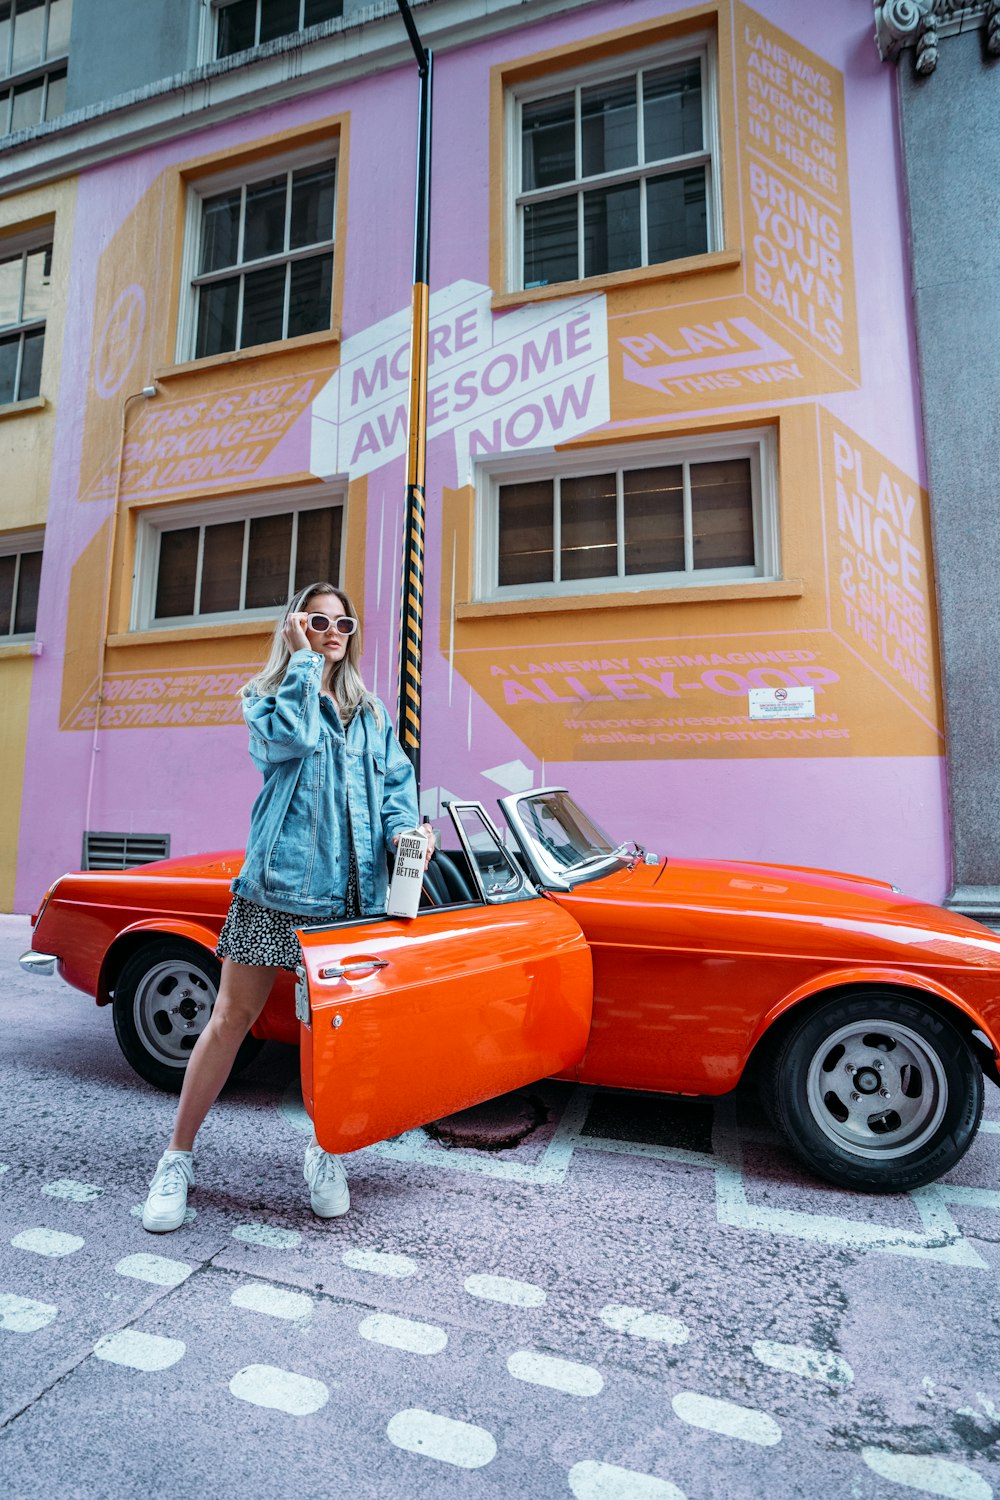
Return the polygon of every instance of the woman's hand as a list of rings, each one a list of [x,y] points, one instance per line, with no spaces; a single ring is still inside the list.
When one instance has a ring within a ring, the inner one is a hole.
[[[425,856],[425,870],[428,866],[436,847],[436,837],[434,829],[430,824],[425,822],[413,831],[426,835],[428,840],[427,850]],[[395,834],[392,839],[393,846],[397,847],[401,834]]]
[[[303,649],[310,649],[310,645],[305,632],[305,626],[308,616],[305,612],[287,615],[282,631],[283,638],[291,653]]]

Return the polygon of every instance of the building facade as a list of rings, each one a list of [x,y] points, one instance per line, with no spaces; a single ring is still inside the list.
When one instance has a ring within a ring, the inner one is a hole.
[[[450,795],[484,798],[546,782],[568,785],[608,830],[659,849],[863,870],[936,900],[951,888],[941,686],[895,70],[881,64],[862,6],[763,0],[497,3],[428,0],[413,11],[435,62],[421,801],[432,820]],[[256,791],[237,694],[263,657],[281,599],[310,578],[343,582],[360,611],[368,683],[395,708],[408,390],[417,73],[396,7],[237,0],[231,5],[136,3],[110,48],[122,11],[105,0],[74,0],[67,52],[38,50],[39,116],[8,140],[0,171],[0,320],[1,577],[6,577],[4,780],[2,904],[29,911],[56,874],[89,860],[239,845]],[[756,688],[812,688],[814,718],[764,722],[749,715]],[[57,42],[69,0],[42,6]]]

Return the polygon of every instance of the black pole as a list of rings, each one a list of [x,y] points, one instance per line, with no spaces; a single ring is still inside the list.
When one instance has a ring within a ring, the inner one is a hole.
[[[415,224],[411,335],[408,464],[403,543],[398,700],[398,725],[401,744],[412,764],[419,789],[420,769],[423,574],[425,517],[427,372],[428,356],[432,54],[423,48],[407,0],[396,0],[419,67],[419,98],[417,143]]]

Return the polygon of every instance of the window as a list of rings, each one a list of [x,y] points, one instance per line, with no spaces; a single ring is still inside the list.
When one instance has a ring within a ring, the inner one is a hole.
[[[322,158],[271,165],[247,182],[200,185],[193,206],[193,337],[188,347],[197,359],[330,329],[332,308],[336,166],[326,146]]]
[[[232,0],[217,9],[215,58],[223,58],[342,16],[344,0]]]
[[[0,0],[0,134],[14,132],[53,118],[65,109],[67,66],[72,0]]]
[[[720,214],[713,163],[717,157],[712,53],[707,41],[696,47],[645,55],[637,65],[611,64],[566,76],[557,86],[552,80],[517,88],[512,95],[514,206],[510,263],[515,268],[514,285],[529,288],[593,277],[701,254],[718,247]]]
[[[36,397],[40,394],[42,360],[46,321],[50,295],[52,253],[51,230],[45,239],[34,238],[24,241],[0,241],[0,405]]]
[[[341,499],[332,504],[328,494],[296,509],[280,508],[273,499],[249,506],[245,498],[145,515],[139,527],[138,580],[133,629],[163,624],[273,615],[293,592],[314,580],[340,581],[343,508]]]
[[[507,469],[483,475],[480,598],[526,597],[676,586],[776,576],[778,567],[773,491],[773,441],[770,435],[725,434],[703,444],[678,441],[629,450],[628,457],[597,462],[591,457],[561,461],[559,467]]]
[[[26,536],[0,538],[0,644],[6,641],[33,637],[35,632],[42,557],[42,541],[40,532]]]

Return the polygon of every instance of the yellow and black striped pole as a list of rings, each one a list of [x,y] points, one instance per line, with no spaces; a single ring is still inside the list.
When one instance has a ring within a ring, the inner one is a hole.
[[[407,486],[403,541],[398,706],[398,723],[400,742],[413,766],[419,788],[420,770],[422,641],[429,303],[430,173],[432,56],[421,43],[406,0],[396,0],[418,63],[420,84],[418,124],[414,264],[412,308]]]

